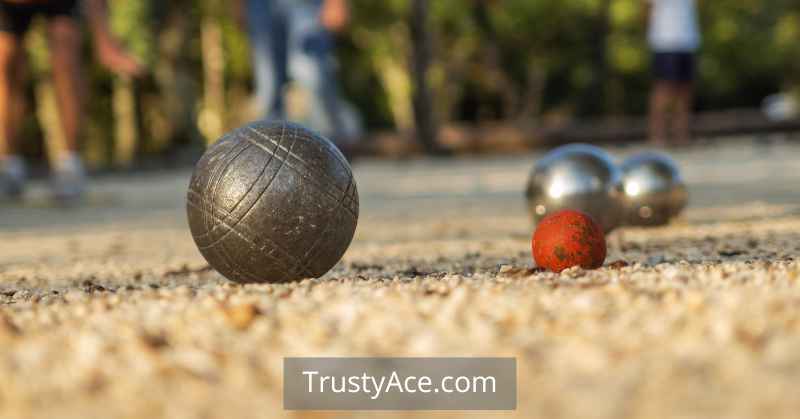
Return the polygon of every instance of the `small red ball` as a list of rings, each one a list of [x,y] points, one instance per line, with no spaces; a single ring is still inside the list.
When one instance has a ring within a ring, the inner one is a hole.
[[[579,266],[585,269],[595,269],[602,266],[606,257],[607,249],[604,233],[597,223],[588,215],[582,212],[573,210],[562,210],[546,217],[539,223],[533,235],[532,242],[532,251],[534,260],[539,267],[548,269],[557,273],[574,266]]]

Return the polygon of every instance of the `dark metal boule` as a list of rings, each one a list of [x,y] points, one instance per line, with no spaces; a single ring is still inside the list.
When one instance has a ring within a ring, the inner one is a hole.
[[[358,219],[359,203],[356,185],[348,162],[330,141],[298,125],[284,122],[256,122],[240,128],[224,136],[206,152],[196,167],[189,186],[187,211],[191,233],[201,253],[214,268],[230,280],[243,283],[284,282],[323,276],[340,260],[353,238]]]

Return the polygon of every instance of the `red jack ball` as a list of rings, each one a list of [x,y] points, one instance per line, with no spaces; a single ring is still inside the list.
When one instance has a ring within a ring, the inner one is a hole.
[[[548,269],[557,273],[574,266],[579,266],[585,269],[595,269],[602,266],[606,257],[607,250],[605,238],[603,231],[597,223],[588,215],[582,212],[573,210],[562,210],[546,217],[539,223],[533,235],[532,242],[532,251],[534,260],[539,267]]]

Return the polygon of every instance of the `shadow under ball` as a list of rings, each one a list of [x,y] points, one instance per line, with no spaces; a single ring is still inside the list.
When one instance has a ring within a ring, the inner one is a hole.
[[[601,227],[606,234],[619,226],[622,220],[622,209],[620,203],[622,192],[621,173],[609,154],[597,147],[584,144],[571,144],[554,149],[537,162],[530,174],[526,190],[528,208],[534,223],[538,224],[546,215],[565,209],[577,210],[589,214]]]
[[[623,201],[625,212],[626,224],[636,226],[650,226],[665,225],[685,208],[688,202],[688,192],[677,165],[673,159],[666,154],[655,152],[645,152],[629,157],[622,164],[624,196]]]
[[[319,135],[298,125],[284,122],[256,122],[232,131],[208,149],[196,166],[189,188],[187,204],[188,220],[192,235],[201,253],[213,268],[230,280],[243,283],[277,283],[320,277],[338,263],[350,244],[356,228],[359,211],[358,193],[350,165],[333,143]]]

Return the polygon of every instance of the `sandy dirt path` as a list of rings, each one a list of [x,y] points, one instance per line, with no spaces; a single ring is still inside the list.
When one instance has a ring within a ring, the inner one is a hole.
[[[667,228],[625,230],[611,238],[608,262],[625,261],[629,266],[610,265],[593,272],[572,269],[560,275],[532,271],[529,250],[530,226],[521,196],[528,170],[538,156],[396,162],[365,161],[355,168],[362,202],[361,219],[355,240],[342,262],[324,278],[286,285],[235,285],[209,269],[191,241],[184,217],[183,202],[189,171],[98,178],[87,206],[63,211],[45,205],[45,184],[34,184],[29,205],[0,207],[0,416],[18,418],[183,418],[374,417],[372,412],[329,414],[291,413],[282,410],[282,356],[513,356],[518,358],[519,409],[499,416],[555,418],[619,418],[796,417],[800,407],[800,258],[800,146],[756,143],[741,140],[676,153],[691,187],[692,205],[683,218]],[[427,417],[431,414],[396,413],[390,416]],[[475,417],[450,411],[440,417]],[[613,150],[620,157],[637,150]]]

